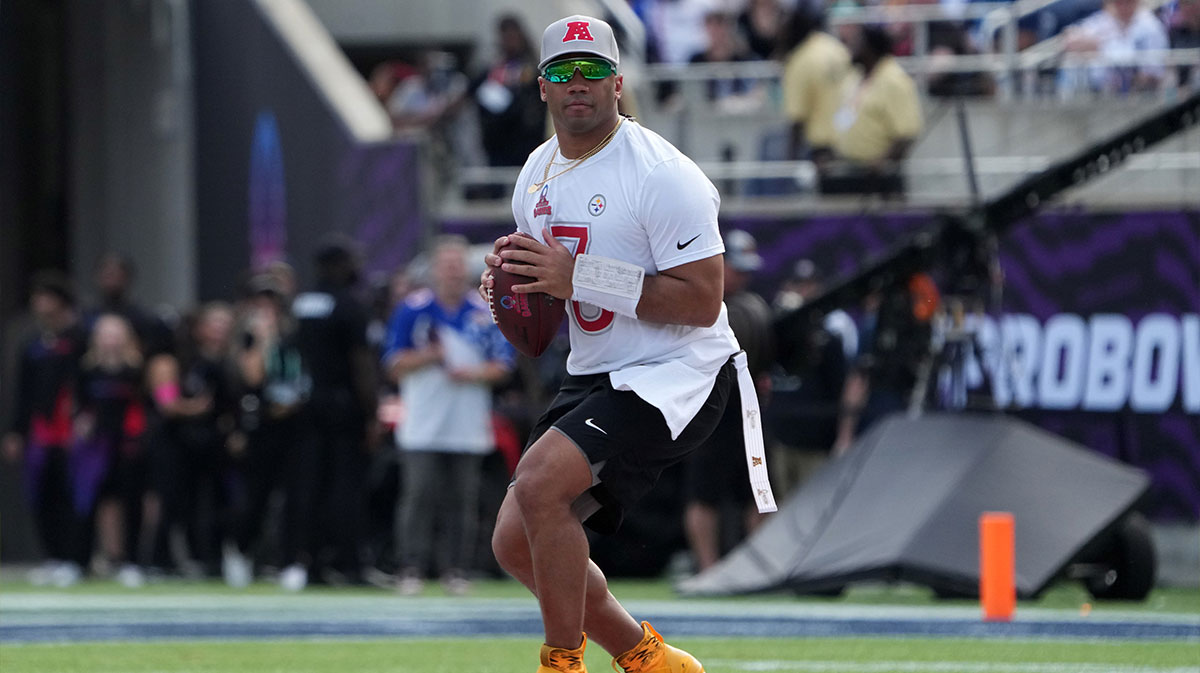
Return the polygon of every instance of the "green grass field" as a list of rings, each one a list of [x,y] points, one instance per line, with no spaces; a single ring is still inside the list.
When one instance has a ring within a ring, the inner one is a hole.
[[[423,673],[532,673],[537,664],[537,644],[527,639],[476,639],[416,640],[203,642],[138,644],[120,643],[0,646],[0,667],[6,673]],[[678,639],[678,644],[700,657],[709,673],[731,673],[742,671],[879,673],[889,671],[908,673],[980,672],[1051,673],[1074,671],[1121,673],[1183,673],[1200,667],[1200,647],[1196,643],[985,641],[950,639],[693,639]],[[608,659],[599,648],[592,648],[587,655],[588,668],[596,672],[610,670]]]
[[[122,641],[23,643],[0,640],[0,673],[463,673],[532,673],[536,665],[538,637],[400,638],[338,638],[309,639]],[[1200,669],[1200,644],[1197,640],[938,638],[913,637],[761,638],[699,637],[670,638],[672,642],[700,656],[709,673],[885,673],[1197,673]],[[168,582],[132,592],[109,582],[91,582],[60,591],[38,590],[17,580],[0,579],[0,625],[37,622],[39,614],[10,609],[23,601],[123,601],[123,595],[184,605],[198,598],[220,606],[228,599],[231,615],[237,616],[238,606],[294,601],[307,608],[383,605],[404,608],[406,600],[379,589],[333,589],[316,587],[297,597],[264,582],[239,592],[212,582]],[[1093,602],[1077,584],[1061,584],[1036,601],[1021,601],[1017,614],[1048,610],[1082,620],[1128,616],[1137,620],[1162,615],[1200,619],[1200,589],[1157,590],[1143,603]],[[784,594],[720,599],[721,605],[766,610],[773,605],[805,604],[815,609],[907,606],[961,611],[973,606],[973,601],[937,601],[927,589],[908,585],[858,585],[841,598],[805,598]],[[669,601],[686,611],[690,601],[675,598],[666,581],[614,581],[614,593],[630,601]],[[492,581],[476,584],[471,599],[503,606],[528,596],[513,582]],[[593,673],[610,670],[606,653],[593,645],[586,660]],[[423,604],[454,604],[431,584]]]

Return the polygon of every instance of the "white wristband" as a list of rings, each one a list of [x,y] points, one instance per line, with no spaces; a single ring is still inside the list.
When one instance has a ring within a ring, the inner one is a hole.
[[[576,256],[572,279],[573,289],[572,299],[628,316],[636,318],[636,309],[641,297],[645,272],[641,266],[597,255],[581,254]]]

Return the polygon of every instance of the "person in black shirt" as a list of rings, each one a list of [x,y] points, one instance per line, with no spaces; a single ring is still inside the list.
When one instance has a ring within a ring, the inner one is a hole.
[[[757,59],[768,60],[775,57],[779,39],[780,29],[785,19],[785,11],[778,0],[750,0],[737,18],[737,28],[744,38],[750,51]]]
[[[103,314],[94,322],[88,350],[84,355],[76,394],[75,433],[72,456],[77,511],[92,514],[100,553],[110,568],[116,570],[118,580],[130,587],[140,586],[144,580],[141,569],[133,562],[138,556],[141,543],[148,540],[141,535],[143,498],[146,488],[147,467],[142,439],[146,428],[143,358],[133,328],[125,318],[116,314]]]
[[[213,574],[218,566],[230,501],[227,476],[231,466],[225,441],[234,428],[235,405],[228,359],[233,321],[232,311],[225,303],[213,302],[201,307],[179,357],[163,353],[150,361],[148,377],[156,412],[162,419],[160,440],[155,448],[156,493],[163,499],[164,523],[158,534],[169,536],[178,531],[185,535],[190,559],[171,558],[185,574]],[[160,556],[165,545],[162,539],[157,544]]]
[[[102,257],[97,267],[95,279],[97,294],[97,304],[88,310],[84,321],[89,332],[99,316],[108,313],[119,315],[126,319],[135,331],[143,354],[147,357],[170,351],[174,345],[171,330],[159,316],[134,302],[130,296],[130,291],[136,275],[136,268],[131,258],[119,253],[109,252]]]
[[[249,558],[264,533],[263,526],[271,496],[278,491],[283,495],[283,518],[279,536],[280,585],[295,592],[307,586],[309,535],[315,472],[315,458],[305,406],[311,390],[311,379],[296,343],[295,330],[280,283],[266,273],[252,278],[242,307],[239,333],[234,345],[240,395],[239,428],[245,437],[245,449],[238,460],[245,485],[245,496],[236,514],[235,531],[236,550],[228,551],[225,558],[226,581],[234,585],[245,584],[253,574]]]
[[[474,84],[475,100],[479,107],[481,133],[490,166],[521,166],[529,155],[546,138],[546,120],[545,107],[541,100],[538,82],[537,54],[517,15],[505,14],[499,18],[496,25],[500,55],[489,67],[485,75]]]
[[[317,512],[315,548],[313,560],[318,577],[333,582],[362,582],[367,510],[367,479],[370,462],[369,452],[376,438],[376,358],[367,342],[368,309],[352,292],[359,279],[360,262],[356,244],[342,236],[322,244],[315,256],[317,282],[314,289],[297,295],[291,308],[297,323],[297,346],[312,378],[312,390],[308,408],[317,454]]]
[[[3,438],[3,453],[8,460],[23,463],[23,484],[46,561],[31,573],[30,580],[36,584],[70,585],[78,581],[87,563],[89,552],[83,533],[83,522],[74,509],[69,450],[72,439],[72,409],[80,358],[87,340],[76,313],[74,295],[65,277],[55,272],[41,272],[33,280],[30,296],[30,306],[37,328],[22,348],[17,373],[11,426]]]

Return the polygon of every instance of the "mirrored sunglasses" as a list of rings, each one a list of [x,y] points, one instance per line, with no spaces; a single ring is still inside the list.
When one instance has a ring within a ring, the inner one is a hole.
[[[616,73],[616,67],[605,59],[570,59],[554,62],[547,65],[543,71],[543,76],[548,82],[561,83],[569,82],[577,69],[586,80],[600,80]]]

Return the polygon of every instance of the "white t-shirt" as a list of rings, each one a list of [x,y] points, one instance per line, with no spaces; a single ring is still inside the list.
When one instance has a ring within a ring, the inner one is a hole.
[[[1143,7],[1137,10],[1129,24],[1123,25],[1109,12],[1103,9],[1087,17],[1078,24],[1079,30],[1100,43],[1097,65],[1089,70],[1093,85],[1098,88],[1109,90],[1123,90],[1120,80],[1124,69],[1129,76],[1136,71],[1149,76],[1162,77],[1165,71],[1162,55],[1151,56],[1140,66],[1128,66],[1139,51],[1167,50],[1169,46],[1167,31],[1160,20],[1148,9]]]
[[[552,179],[532,195],[527,189],[544,178],[547,163],[553,158],[560,163],[550,167],[550,176],[564,169],[556,138],[552,138],[532,152],[518,179],[511,204],[518,230],[541,240],[545,226],[574,254],[588,253],[640,265],[648,275],[725,252],[718,226],[719,194],[696,164],[657,134],[626,118],[608,145],[570,171]],[[716,324],[706,327],[661,324],[635,319],[574,301],[569,308],[571,350],[566,367],[572,375],[608,373],[614,389],[633,391],[662,412],[674,438],[678,436],[699,410],[710,393],[718,370],[739,348],[728,322],[724,304]]]
[[[450,374],[450,369],[471,368],[490,361],[510,368],[515,354],[492,321],[486,304],[474,293],[469,293],[458,307],[444,307],[436,301],[432,291],[425,289],[410,294],[390,319],[383,357],[385,362],[399,351],[425,348],[436,339],[442,346],[443,358],[441,363],[428,365],[407,373],[400,382],[400,392],[405,411],[404,420],[396,428],[397,445],[404,451],[434,451],[450,453],[486,454],[494,451],[494,438],[491,425],[492,393],[489,384],[455,381]]]

